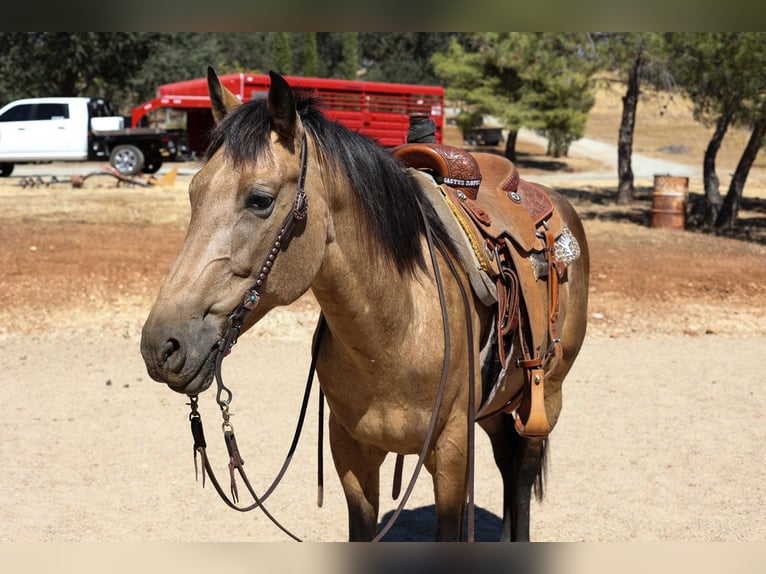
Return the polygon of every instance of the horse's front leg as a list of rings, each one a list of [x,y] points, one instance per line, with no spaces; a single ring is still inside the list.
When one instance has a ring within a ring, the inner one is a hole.
[[[467,498],[467,436],[465,420],[460,420],[455,424],[448,424],[436,441],[435,447],[424,463],[432,476],[434,489],[436,518],[436,541],[461,541]]]
[[[349,541],[369,541],[376,535],[379,506],[379,469],[387,453],[381,449],[358,443],[338,422],[331,413],[329,420],[330,440],[332,453],[336,469],[341,481],[348,507]]]

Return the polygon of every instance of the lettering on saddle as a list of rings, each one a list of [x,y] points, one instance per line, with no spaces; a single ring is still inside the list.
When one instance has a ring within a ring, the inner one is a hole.
[[[561,358],[562,348],[558,334],[559,283],[564,277],[568,261],[557,256],[556,240],[564,234],[568,245],[573,241],[548,195],[540,188],[520,178],[516,166],[505,157],[488,153],[469,153],[462,149],[446,145],[415,143],[398,146],[392,152],[409,167],[428,172],[439,185],[443,198],[468,237],[482,272],[492,278],[496,289],[496,343],[502,368],[501,375],[486,396],[476,418],[481,418],[499,412],[516,412],[516,429],[523,436],[546,437],[551,429],[544,408],[544,374],[552,370]],[[498,391],[500,379],[508,366],[508,348],[518,333],[520,356],[513,366],[524,369],[525,379],[521,390]],[[541,289],[537,282],[545,276],[548,290]]]

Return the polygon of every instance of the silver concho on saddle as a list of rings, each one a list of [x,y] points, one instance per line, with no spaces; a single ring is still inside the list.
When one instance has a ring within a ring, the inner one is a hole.
[[[520,178],[516,166],[505,157],[489,153],[469,153],[459,148],[441,144],[413,143],[394,148],[393,154],[412,170],[413,176],[418,178],[436,212],[449,230],[457,245],[457,256],[468,275],[475,294],[483,304],[494,309],[496,316],[496,343],[502,367],[501,376],[512,366],[523,369],[526,375],[522,390],[513,390],[512,396],[498,390],[500,376],[485,396],[476,418],[489,416],[498,412],[516,412],[516,429],[523,436],[547,436],[550,430],[544,408],[544,375],[560,361],[562,348],[557,329],[560,282],[566,280],[566,268],[579,257],[580,248],[573,234],[565,227],[548,194],[541,188]],[[512,365],[507,363],[506,346],[517,334],[522,356]],[[545,298],[537,284],[542,279],[547,285]]]

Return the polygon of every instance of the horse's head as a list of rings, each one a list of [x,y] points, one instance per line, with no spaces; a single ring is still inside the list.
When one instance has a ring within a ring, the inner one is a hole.
[[[291,303],[307,290],[321,263],[327,235],[326,212],[319,168],[312,142],[307,142],[306,158],[301,156],[305,131],[297,112],[293,93],[284,78],[272,72],[268,99],[243,103],[221,84],[215,73],[209,68],[208,81],[212,109],[216,125],[205,163],[190,184],[191,219],[185,240],[161,287],[159,294],[143,328],[141,351],[150,376],[179,392],[194,394],[208,387],[212,378],[218,342],[226,331],[228,318],[263,272],[264,264],[269,268],[255,309],[245,317],[243,331],[251,326],[271,308]],[[309,204],[307,218],[296,221],[289,240],[274,244],[296,200],[302,161],[309,163],[305,189]],[[268,262],[272,252],[278,255]]]

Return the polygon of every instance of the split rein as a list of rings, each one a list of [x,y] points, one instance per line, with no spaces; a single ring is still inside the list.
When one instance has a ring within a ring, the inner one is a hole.
[[[222,363],[238,340],[246,317],[259,302],[261,291],[280,252],[286,248],[292,236],[296,222],[305,220],[307,216],[308,198],[305,192],[305,183],[307,168],[307,144],[305,133],[301,145],[301,162],[296,195],[292,209],[286,217],[261,267],[256,281],[246,292],[242,301],[229,316],[225,335],[218,341],[214,372],[217,388],[216,401],[222,411],[224,440],[229,456],[230,498],[217,478],[207,455],[203,425],[198,408],[198,395],[190,395],[190,411],[189,417],[194,444],[195,477],[200,475],[196,455],[200,456],[203,488],[208,476],[220,498],[231,508],[239,512],[247,512],[259,508],[282,531],[296,541],[302,541],[281,524],[266,508],[264,503],[274,491],[284,475],[292,459],[304,424],[322,336],[326,327],[324,316],[320,314],[305,391],[293,438],[282,466],[271,484],[261,496],[257,495],[243,468],[244,461],[240,453],[230,418],[232,414],[228,409],[234,394],[223,382]],[[473,348],[473,333],[467,292],[444,246],[432,233],[422,206],[418,205],[421,213],[439,297],[444,328],[445,351],[440,382],[424,444],[406,491],[392,515],[372,541],[376,542],[382,539],[401,513],[412,491],[431,445],[446,384],[450,354],[450,337],[448,316],[442,282],[434,247],[434,243],[448,264],[460,288],[465,309],[469,348]],[[473,353],[469,353],[468,464],[468,527],[467,540],[473,543],[474,533],[473,465],[475,394]],[[320,388],[318,453],[319,463],[319,476],[318,505],[322,506],[322,443],[323,395]],[[255,502],[247,506],[240,506],[235,470]],[[403,455],[397,455],[395,483],[395,499],[398,494]]]

